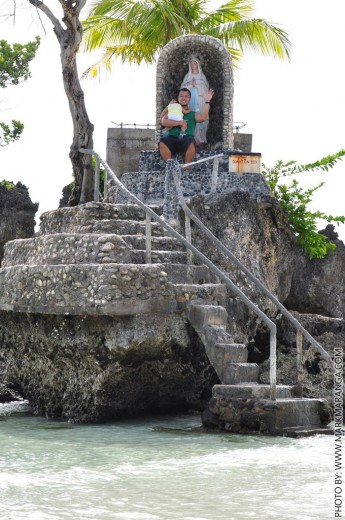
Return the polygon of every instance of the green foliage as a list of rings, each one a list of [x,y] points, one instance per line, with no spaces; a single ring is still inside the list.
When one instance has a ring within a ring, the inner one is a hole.
[[[253,0],[230,0],[211,12],[208,0],[131,0],[96,0],[91,6],[89,16],[83,23],[84,33],[83,42],[85,50],[103,49],[103,55],[100,61],[89,68],[84,75],[95,77],[103,66],[110,72],[114,57],[130,63],[153,63],[163,46],[176,37],[186,34],[194,34],[207,35],[220,39],[229,50],[236,64],[246,50],[256,51],[279,58],[289,59],[291,45],[287,32],[271,24],[265,20],[250,18],[253,11]]]
[[[12,120],[12,129],[9,125],[0,122],[0,128],[2,129],[2,133],[0,133],[0,147],[6,146],[7,145],[11,142],[13,142],[19,139],[24,128],[24,126],[20,121]]]
[[[283,183],[282,180],[300,173],[318,170],[328,171],[331,168],[345,155],[345,150],[342,150],[337,153],[326,157],[316,162],[304,165],[298,165],[295,160],[285,163],[280,160],[273,167],[269,168],[263,165],[263,173],[274,195],[287,213],[289,221],[294,232],[298,236],[298,241],[302,248],[306,251],[310,258],[322,258],[330,251],[334,250],[336,246],[324,235],[317,232],[317,220],[322,219],[330,222],[341,223],[345,223],[345,216],[340,216],[336,217],[326,214],[321,211],[309,211],[308,206],[313,198],[314,193],[324,185],[324,181],[310,189],[303,189],[295,178],[288,184]]]
[[[102,198],[104,195],[104,189],[106,173],[105,169],[100,166],[99,175],[99,193]],[[96,168],[96,157],[92,155],[92,166],[94,172]],[[70,184],[70,189],[72,192],[75,188],[75,181],[73,180]]]
[[[15,188],[15,186],[12,182],[4,180],[0,182],[0,185],[5,187],[9,190],[11,190]]]
[[[105,176],[106,173],[104,169],[102,168],[100,168],[100,177],[99,190],[100,194],[103,198],[104,195],[104,192]]]
[[[17,85],[22,81],[26,81],[31,76],[29,68],[29,64],[33,58],[34,58],[40,42],[40,38],[37,36],[33,42],[29,42],[23,45],[16,43],[12,45],[8,44],[6,40],[0,40],[0,87],[5,88],[10,85]]]
[[[5,88],[11,85],[17,85],[22,81],[26,81],[31,75],[29,68],[29,62],[34,58],[41,39],[37,36],[35,41],[24,44],[20,44],[16,43],[12,45],[8,44],[6,40],[0,40],[0,88]],[[10,125],[0,122],[0,147],[6,146],[10,143],[19,139],[25,126],[19,121],[13,119]]]

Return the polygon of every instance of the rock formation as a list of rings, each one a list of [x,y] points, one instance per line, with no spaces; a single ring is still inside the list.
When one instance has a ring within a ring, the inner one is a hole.
[[[20,384],[22,395],[29,400],[34,413],[54,418],[62,418],[77,422],[99,422],[146,413],[168,412],[174,410],[200,409],[210,395],[208,390],[217,379],[203,349],[181,315],[142,315],[123,317],[62,316],[0,312],[1,353],[10,382]]]
[[[246,417],[245,428],[261,430],[261,420],[271,396],[268,381],[269,337],[256,310],[261,309],[278,327],[278,379],[280,396],[285,399],[281,428],[293,408],[298,414],[286,423],[299,419],[299,404],[311,406],[311,414],[302,412],[304,426],[310,418],[322,426],[330,421],[327,402],[308,403],[304,399],[294,404],[294,387],[300,392],[295,365],[295,333],[267,296],[263,296],[249,279],[192,224],[191,242],[220,268],[217,277],[202,256],[190,257],[165,222],[171,222],[180,232],[184,227],[184,215],[179,208],[173,176],[180,178],[182,190],[191,208],[218,239],[283,303],[296,313],[329,353],[344,341],[344,245],[339,242],[337,250],[322,261],[309,261],[299,248],[284,212],[273,197],[260,171],[259,154],[250,153],[255,165],[252,170],[231,171],[231,155],[242,153],[232,150],[233,78],[230,55],[222,43],[209,36],[185,35],[170,42],[163,50],[158,62],[156,92],[156,121],[159,128],[159,115],[179,87],[191,57],[199,58],[216,93],[211,113],[207,144],[198,152],[199,163],[183,173],[177,161],[163,162],[157,150],[145,150],[139,161],[139,172],[126,172],[121,178],[123,185],[165,220],[150,224],[143,210],[128,201],[128,195],[119,189],[114,178],[109,183],[104,201],[66,207],[42,214],[39,233],[32,239],[12,241],[6,245],[0,276],[0,367],[6,381],[28,398],[35,413],[77,422],[98,422],[148,412],[202,409],[210,397],[213,385],[223,388],[213,398],[211,414],[228,413],[233,403],[240,404],[234,415]],[[303,346],[305,372],[302,390],[309,396],[327,397],[331,403],[332,373],[325,362],[305,340]],[[237,287],[251,299],[250,310],[243,304]],[[220,282],[224,277],[225,272],[234,284],[231,290]],[[251,414],[257,397],[261,397],[257,417]],[[236,392],[227,401],[221,391],[225,389]],[[276,427],[269,420],[264,428],[274,433]],[[279,413],[277,399],[268,405]],[[151,237],[151,247],[147,248],[145,234]],[[226,401],[225,412],[219,405]]]
[[[335,251],[328,253],[326,257],[320,260],[310,259],[303,251],[299,250],[296,256],[296,262],[289,295],[286,301],[287,307],[301,312],[319,314],[330,317],[341,318],[345,319],[345,245],[338,237],[333,225],[329,225],[321,233],[326,235],[336,246]]]
[[[38,204],[33,203],[30,198],[27,187],[19,182],[16,185],[11,182],[3,181],[0,184],[0,264],[3,257],[3,250],[5,242],[18,238],[28,238],[34,235],[35,222],[34,218],[38,208]]]
[[[100,203],[90,203],[74,208],[64,208],[42,215],[41,232],[33,239],[8,243],[0,277],[0,362],[7,380],[29,400],[35,413],[80,422],[98,422],[148,412],[201,409],[209,399],[212,386],[220,382],[206,355],[205,347],[188,319],[188,305],[193,301],[225,306],[228,316],[227,331],[232,340],[246,345],[249,352],[248,361],[260,365],[260,383],[268,382],[268,334],[256,316],[251,313],[201,265],[186,265],[186,254],[168,237],[163,237],[159,227],[153,226],[153,265],[144,265],[143,223],[138,210],[131,206]],[[191,197],[190,205],[214,233],[225,242],[270,290],[286,301],[290,295],[296,257],[300,252],[283,211],[273,200],[259,203],[240,191],[220,195]],[[206,243],[193,226],[192,240],[228,273],[258,305],[263,307],[278,324],[278,383],[296,385],[294,333],[276,311],[212,245]],[[326,363],[304,342],[305,378],[304,392],[309,396],[327,397],[331,401],[332,375]],[[344,339],[343,319],[299,314],[299,318],[329,352]]]

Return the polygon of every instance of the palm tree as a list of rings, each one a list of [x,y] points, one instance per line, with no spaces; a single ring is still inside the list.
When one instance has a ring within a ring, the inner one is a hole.
[[[230,0],[212,12],[207,9],[209,1],[205,0],[98,0],[92,6],[87,19],[83,22],[84,32],[83,46],[86,51],[104,49],[100,61],[89,68],[84,75],[97,76],[103,66],[110,72],[115,58],[138,64],[142,62],[153,63],[163,46],[173,39],[184,34],[197,34],[213,36],[221,40],[230,52],[235,66],[246,50],[251,50],[282,59],[290,59],[290,42],[286,31],[271,24],[264,19],[249,18],[254,11],[253,0]]]

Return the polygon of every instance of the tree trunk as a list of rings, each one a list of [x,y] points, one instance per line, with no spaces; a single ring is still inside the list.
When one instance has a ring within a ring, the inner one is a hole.
[[[75,183],[75,187],[69,201],[69,205],[73,206],[93,200],[93,180],[94,176],[91,155],[79,153],[80,148],[93,148],[93,126],[89,119],[86,109],[84,95],[78,75],[76,57],[82,37],[82,26],[78,17],[87,0],[58,0],[63,10],[64,15],[62,21],[66,28],[62,26],[60,22],[43,2],[38,0],[28,0],[32,5],[44,12],[54,26],[54,32],[59,42],[64,87],[68,101],[73,124],[73,140],[69,155],[72,165]]]
[[[76,53],[69,52],[69,47],[60,42],[61,50],[61,58],[64,87],[68,101],[73,123],[73,141],[70,150],[69,156],[72,163],[75,182],[75,187],[71,195],[69,202],[71,206],[93,200],[93,172],[91,155],[79,153],[79,148],[93,149],[93,126],[90,121],[86,110],[84,94],[80,84],[77,68],[76,57]],[[72,35],[67,33],[68,38]]]

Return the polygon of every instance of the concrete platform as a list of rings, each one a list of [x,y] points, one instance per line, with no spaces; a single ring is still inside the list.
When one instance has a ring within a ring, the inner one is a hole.
[[[270,399],[270,386],[256,383],[256,384],[228,385],[214,385],[212,391],[212,396],[228,399],[234,398],[253,399]],[[286,398],[293,398],[293,387],[286,385],[277,385],[276,389],[277,393],[277,397],[281,399]]]
[[[294,437],[330,433],[331,413],[330,407],[326,400],[320,399],[292,398],[280,398],[276,400],[261,398],[253,398],[253,389],[256,385],[244,385],[244,393],[252,394],[250,398],[226,396],[227,390],[232,396],[237,394],[237,389],[218,385],[214,390],[214,394],[202,415],[203,426],[209,429],[234,433],[249,434],[259,433],[269,435],[290,436]],[[280,394],[284,392],[280,388]]]

